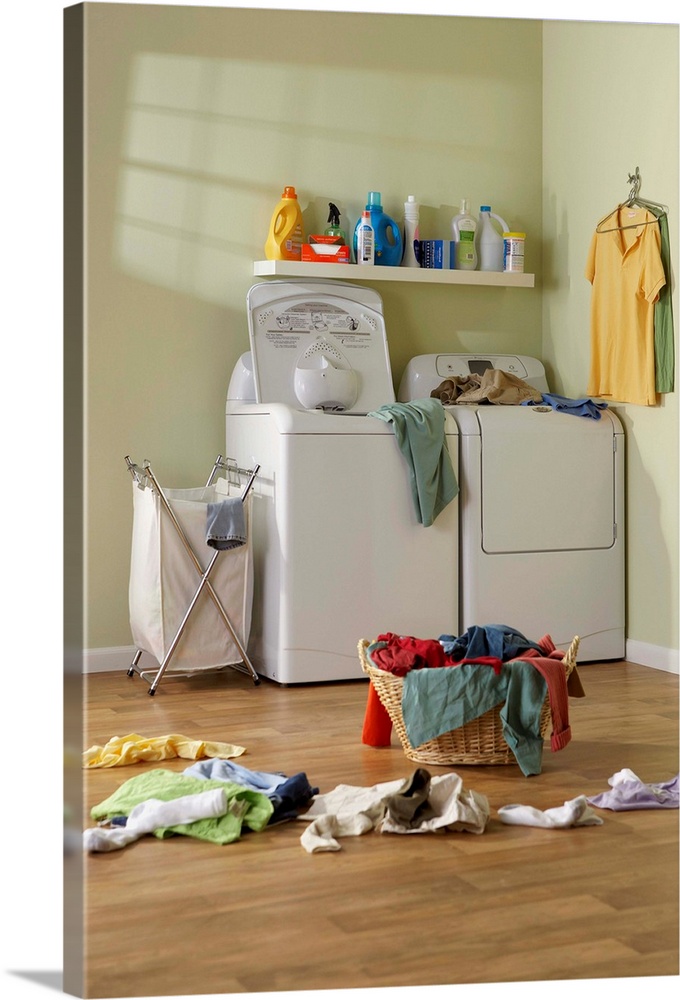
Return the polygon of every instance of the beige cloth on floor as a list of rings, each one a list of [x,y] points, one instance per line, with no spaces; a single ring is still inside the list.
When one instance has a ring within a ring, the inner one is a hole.
[[[439,398],[443,405],[458,404],[489,403],[500,405],[519,405],[525,401],[539,403],[543,400],[541,392],[531,386],[525,381],[510,373],[495,369],[488,369],[481,375],[458,376],[445,380],[430,393],[431,397]]]
[[[415,777],[380,783],[369,787],[339,785],[329,793],[315,797],[310,809],[297,818],[311,823],[301,836],[301,844],[308,853],[342,850],[337,837],[358,836],[375,829],[382,833],[414,834],[446,830],[453,832],[483,833],[490,815],[489,803],[484,795],[464,789],[461,777],[453,772],[432,777],[422,768],[415,774],[426,777],[427,787],[422,787],[418,802],[424,807],[408,819],[404,810],[392,808],[392,800],[409,792]]]

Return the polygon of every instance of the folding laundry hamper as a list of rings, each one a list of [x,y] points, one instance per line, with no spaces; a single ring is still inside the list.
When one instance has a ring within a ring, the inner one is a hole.
[[[133,479],[133,522],[129,593],[130,626],[136,650],[127,675],[139,674],[149,685],[149,694],[153,695],[165,673],[186,674],[229,666],[249,674],[257,685],[260,680],[248,657],[246,647],[250,630],[253,588],[253,551],[250,537],[252,496],[249,492],[259,468],[244,470],[219,455],[205,486],[192,489],[163,489],[146,460],[140,468],[126,456],[125,460]],[[231,549],[212,548],[207,541],[207,506],[235,496],[242,498],[247,541]],[[139,665],[144,652],[156,658],[158,666],[142,670]],[[227,478],[216,478],[219,470],[226,470]],[[240,485],[242,476],[248,481],[243,489]]]

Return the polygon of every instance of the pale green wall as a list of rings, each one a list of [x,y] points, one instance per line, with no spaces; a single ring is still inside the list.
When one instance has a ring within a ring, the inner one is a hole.
[[[85,4],[86,100],[86,474],[86,649],[130,644],[127,593],[132,512],[129,480],[122,457],[149,458],[163,483],[181,488],[203,481],[216,454],[224,451],[224,400],[232,365],[248,344],[245,296],[253,282],[252,260],[261,256],[271,213],[285,183],[297,186],[308,232],[324,227],[329,199],[339,204],[345,224],[351,227],[369,189],[381,190],[385,209],[399,219],[406,195],[415,194],[421,204],[421,234],[446,238],[460,197],[469,196],[474,206],[487,201],[514,226],[527,230],[527,270],[536,273],[536,288],[519,290],[376,284],[383,296],[395,385],[411,355],[438,350],[511,351],[542,355],[544,324],[548,359],[557,361],[555,341],[571,343],[573,336],[550,230],[542,220],[565,202],[561,178],[552,197],[544,196],[543,156],[551,153],[543,91],[552,102],[582,68],[579,46],[569,39],[557,69],[566,79],[553,87],[550,66],[544,67],[542,21],[102,4]],[[673,539],[655,529],[653,551],[669,586],[677,574],[677,556],[665,547]],[[677,633],[652,617],[639,632],[640,640],[677,647]],[[616,186],[605,182],[587,224],[619,196],[618,177],[631,167],[626,149],[622,168],[615,164]],[[659,505],[671,509],[671,484],[655,466],[649,473]],[[640,164],[650,193],[663,197],[664,184]],[[583,390],[580,368],[565,364],[569,388]],[[580,206],[593,181],[586,168],[575,194]],[[546,45],[559,50],[560,22],[546,32]],[[604,86],[609,68],[600,51],[596,80]],[[622,88],[618,113],[624,114],[629,96]],[[634,591],[645,589],[645,576],[630,582]],[[668,419],[663,419],[670,449],[674,440]],[[544,283],[543,260],[550,262],[550,281]],[[638,557],[634,574],[645,572]],[[578,279],[569,271],[570,291]]]
[[[673,302],[676,330],[680,321],[677,284],[679,166],[678,117],[678,26],[555,22],[544,23],[543,228],[544,246],[543,351],[558,390],[572,396],[582,392],[588,378],[590,285],[584,277],[586,256],[595,224],[629,194],[628,175],[639,167],[642,180],[641,195],[668,205],[673,265]],[[678,650],[678,393],[663,395],[659,407],[613,405],[625,428],[627,468],[627,635],[636,641]],[[564,469],[566,482],[581,471]]]
[[[254,281],[251,261],[262,257],[270,216],[285,184],[296,185],[309,232],[324,229],[329,199],[339,204],[345,224],[353,225],[369,190],[380,190],[386,211],[401,220],[404,199],[412,193],[421,201],[421,235],[446,239],[461,196],[469,196],[474,206],[488,201],[508,222],[528,231],[527,268],[540,275],[541,187],[541,22],[405,16],[255,11],[209,8],[86,4],[87,186],[87,352],[88,572],[87,576],[88,648],[130,644],[127,592],[131,522],[131,487],[122,457],[149,458],[162,483],[182,487],[203,482],[216,454],[225,450],[224,399],[234,362],[248,347],[245,295]],[[436,350],[484,350],[540,353],[541,291],[429,287],[382,283],[377,286],[383,296],[395,385],[411,355]],[[518,57],[509,83],[504,58],[509,46]]]

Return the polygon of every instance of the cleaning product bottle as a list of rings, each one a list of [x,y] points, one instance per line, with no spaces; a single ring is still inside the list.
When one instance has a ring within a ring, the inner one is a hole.
[[[370,223],[373,229],[375,254],[374,264],[379,265],[398,266],[401,262],[403,254],[403,241],[400,229],[393,219],[383,212],[381,201],[381,194],[377,192],[369,192],[368,201],[364,211],[370,212]],[[364,220],[363,216],[358,221],[354,231],[353,246],[357,262],[359,262],[359,257],[357,253],[358,234]]]
[[[459,213],[452,219],[452,237],[455,244],[455,268],[462,270],[475,270],[477,266],[477,252],[475,238],[477,227],[477,220],[469,213],[469,198],[462,198]]]
[[[508,224],[499,216],[491,212],[490,205],[481,205],[479,215],[479,222],[477,232],[477,253],[479,261],[479,269],[483,271],[503,271],[504,263],[504,242],[503,233],[509,230]],[[501,227],[499,231],[491,220],[496,220]]]
[[[413,195],[409,195],[407,200],[404,205],[404,251],[401,266],[417,267],[420,266],[419,255],[416,254],[415,243],[419,242],[419,206]]]
[[[346,232],[340,226],[340,213],[335,203],[329,202],[329,208],[328,225],[324,231],[324,235],[337,237],[341,237],[343,244],[347,244],[347,239]]]
[[[364,210],[361,220],[359,220],[358,227],[355,233],[357,239],[356,256],[356,261],[358,265],[373,265],[375,262],[375,233],[372,225],[371,214],[369,210]]]
[[[273,260],[283,259],[287,260],[300,261],[301,257],[301,246],[304,241],[303,232],[303,218],[294,186],[286,186],[281,198],[272,216],[269,231],[264,250],[266,259]]]

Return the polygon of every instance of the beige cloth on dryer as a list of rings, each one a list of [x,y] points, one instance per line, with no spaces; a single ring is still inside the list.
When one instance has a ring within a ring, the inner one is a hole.
[[[537,403],[542,402],[542,393],[511,373],[496,369],[488,369],[481,375],[458,376],[445,380],[430,393],[432,397],[439,398],[443,405],[490,403],[500,405],[519,405],[526,401]]]

